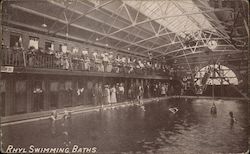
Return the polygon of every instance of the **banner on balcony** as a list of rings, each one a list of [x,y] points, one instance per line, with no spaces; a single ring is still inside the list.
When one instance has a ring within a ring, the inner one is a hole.
[[[14,67],[12,66],[1,66],[1,72],[9,73],[13,73],[14,71]]]

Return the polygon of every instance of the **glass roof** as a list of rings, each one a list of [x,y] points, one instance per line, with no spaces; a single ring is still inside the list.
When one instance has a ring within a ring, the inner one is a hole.
[[[162,18],[154,21],[165,27],[171,31],[183,37],[185,37],[185,33],[193,33],[198,31],[202,29],[208,29],[212,31],[215,31],[210,23],[202,13],[196,13],[202,11],[196,6],[192,0],[169,0],[157,1],[153,0],[143,1],[129,1],[125,0],[124,3],[128,5],[137,10],[140,10],[141,13],[148,17],[152,19],[162,17],[164,18]],[[192,14],[190,13],[195,13],[191,15],[185,15],[181,16],[181,14]]]

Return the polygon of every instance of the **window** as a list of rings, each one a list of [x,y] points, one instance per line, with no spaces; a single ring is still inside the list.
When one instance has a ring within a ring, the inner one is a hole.
[[[228,84],[238,85],[238,80],[236,74],[229,68],[225,66],[216,64],[217,65],[211,65],[204,67],[196,73],[195,78],[197,79],[196,84],[200,85],[203,77],[204,77],[206,73],[209,73],[209,77],[206,83],[206,84],[213,85],[211,84],[220,85],[230,85]]]
[[[28,48],[33,47],[36,49],[38,49],[38,46],[39,38],[37,37],[30,36],[29,44]]]
[[[21,47],[22,45],[22,38],[21,34],[13,33],[11,33],[10,36],[10,47]]]
[[[45,44],[45,50],[54,50],[54,46],[53,41],[46,41]]]

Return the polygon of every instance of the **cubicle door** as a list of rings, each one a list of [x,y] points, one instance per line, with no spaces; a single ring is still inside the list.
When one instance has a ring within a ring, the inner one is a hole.
[[[59,93],[58,89],[59,83],[58,81],[50,81],[49,84],[49,89],[50,87],[49,92],[49,100],[50,108],[53,109],[57,109],[58,107]]]
[[[14,110],[16,114],[23,113],[27,112],[26,111],[27,105],[26,101],[27,103],[27,85],[26,80],[20,80],[15,82],[15,97],[14,106]]]
[[[6,106],[5,102],[6,92],[6,80],[0,80],[0,98],[1,112],[1,116],[5,116],[6,112],[5,110]]]

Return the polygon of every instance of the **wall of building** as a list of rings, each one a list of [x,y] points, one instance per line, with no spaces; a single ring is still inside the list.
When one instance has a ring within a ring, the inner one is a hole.
[[[124,83],[125,93],[127,95],[127,91],[131,84],[136,84],[134,85],[142,84],[144,87],[146,83],[160,82],[167,82],[167,80],[161,80],[130,78],[105,77],[101,77],[71,76],[67,76],[40,74],[14,74],[3,74],[3,77],[0,82],[1,86],[0,88],[1,106],[1,112],[2,116],[7,116],[11,115],[28,113],[42,111],[58,109],[82,105],[94,105],[92,93],[93,87],[96,83],[103,85],[107,84],[111,86],[118,83]],[[77,90],[83,88],[84,88],[84,92],[79,95],[77,94]],[[43,93],[36,93],[36,89],[41,89]]]
[[[71,51],[72,51],[73,48],[77,48],[80,50],[78,51],[86,50],[86,49],[90,52],[98,52],[102,53],[104,52],[108,52],[112,51],[114,54],[114,56],[118,54],[122,57],[134,57],[141,58],[141,57],[134,55],[124,53],[110,49],[96,46],[88,44],[78,42],[65,39],[57,38],[59,37],[54,37],[47,35],[19,29],[11,27],[3,26],[3,41],[4,45],[8,46],[9,48],[10,44],[10,34],[13,33],[17,33],[21,35],[22,37],[23,47],[26,49],[28,49],[29,42],[29,38],[30,36],[39,38],[39,45],[38,43],[39,48],[45,48],[45,42],[48,41],[53,41],[54,43],[54,50],[59,50],[59,45],[62,44],[67,44],[67,49]]]

